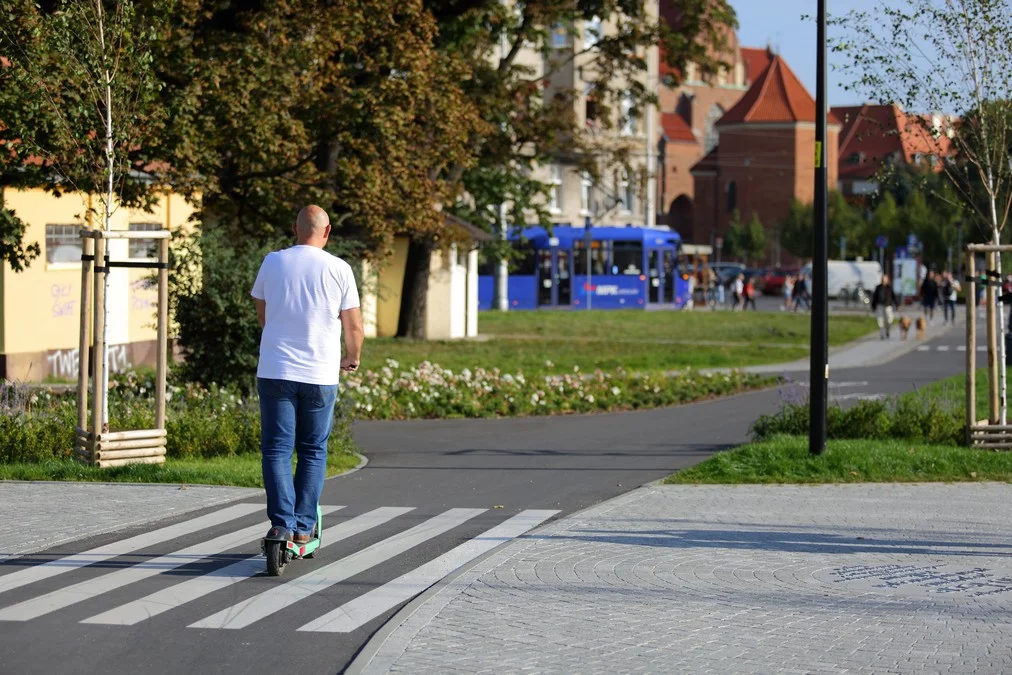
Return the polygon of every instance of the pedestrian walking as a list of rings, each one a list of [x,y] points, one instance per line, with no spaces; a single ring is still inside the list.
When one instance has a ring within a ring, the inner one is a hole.
[[[745,282],[744,287],[744,295],[743,310],[748,308],[750,304],[752,308],[755,312],[757,309],[755,299],[755,284],[753,278],[749,277]]]
[[[960,284],[948,270],[943,275],[943,281],[941,287],[941,296],[943,304],[943,323],[955,323],[957,298],[961,288]]]
[[[733,286],[733,310],[739,310],[743,309],[744,303],[744,274],[740,274],[734,279]]]
[[[352,372],[358,369],[364,335],[358,292],[350,264],[324,250],[331,231],[328,214],[319,206],[308,206],[301,210],[293,227],[297,245],[266,255],[251,291],[262,331],[257,374],[257,387],[260,399],[262,468],[268,516],[272,526],[267,537],[304,543],[310,540],[316,524],[317,508],[326,473],[328,440],[331,432],[340,371]],[[292,467],[293,449],[298,457],[293,480]],[[341,339],[343,331],[345,353],[342,358]]]
[[[880,339],[884,340],[889,338],[891,326],[894,320],[894,311],[899,305],[888,275],[883,275],[880,284],[876,286],[873,292],[871,302],[871,309],[876,318],[880,332]]]
[[[807,275],[801,274],[796,279],[793,290],[793,311],[797,312],[803,303],[807,312],[811,309],[810,296],[807,287]]]
[[[939,298],[939,286],[934,270],[929,270],[926,275],[920,289],[921,303],[924,316],[930,326],[933,322],[933,314]]]
[[[794,281],[794,277],[790,274],[786,275],[782,292],[783,296],[783,306],[781,307],[781,311],[787,311],[791,308],[793,297]]]

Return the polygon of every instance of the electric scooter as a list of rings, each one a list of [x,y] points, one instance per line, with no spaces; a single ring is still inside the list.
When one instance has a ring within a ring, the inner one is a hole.
[[[312,559],[321,544],[322,538],[322,510],[318,504],[317,509],[317,517],[312,539],[305,543],[296,543],[288,539],[288,532],[282,528],[272,528],[271,532],[261,541],[261,550],[266,559],[267,573],[271,576],[278,576],[282,575],[287,564],[294,559]],[[278,534],[272,538],[271,534]]]

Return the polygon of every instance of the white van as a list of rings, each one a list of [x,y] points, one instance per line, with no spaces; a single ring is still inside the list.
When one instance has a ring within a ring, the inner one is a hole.
[[[827,295],[831,298],[839,298],[842,290],[847,289],[853,292],[859,285],[870,294],[881,281],[882,267],[878,261],[850,261],[828,260],[827,265]],[[811,292],[811,264],[802,267],[801,273],[808,277],[808,287]]]

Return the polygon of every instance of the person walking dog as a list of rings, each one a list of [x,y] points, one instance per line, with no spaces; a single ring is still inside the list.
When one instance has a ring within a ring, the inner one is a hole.
[[[262,470],[271,529],[267,537],[305,543],[311,539],[317,515],[317,507],[326,475],[327,451],[341,371],[352,372],[358,369],[364,336],[358,291],[350,264],[324,250],[332,230],[327,213],[319,206],[307,206],[300,211],[293,228],[297,243],[289,248],[266,255],[251,292],[262,331],[257,376],[261,415]],[[293,448],[298,457],[294,480],[291,465]],[[341,339],[343,331],[345,353],[342,358]]]
[[[876,317],[880,332],[880,339],[888,339],[890,335],[890,329],[894,319],[894,310],[899,306],[888,275],[883,275],[880,284],[876,286],[873,292],[871,302],[871,308]]]

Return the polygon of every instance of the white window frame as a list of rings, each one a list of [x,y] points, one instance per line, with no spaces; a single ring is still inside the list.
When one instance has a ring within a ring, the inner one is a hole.
[[[143,244],[152,247],[150,250],[154,250],[153,246],[157,239],[128,239],[128,260],[141,261],[157,261],[157,255],[140,256],[135,254],[137,249]],[[128,225],[129,231],[160,231],[164,229],[161,223],[150,221],[133,222]]]
[[[634,212],[635,202],[635,193],[631,179],[628,171],[621,171],[618,183],[618,193],[622,201],[621,212],[626,214]]]
[[[47,269],[79,269],[81,262],[80,257],[83,253],[83,241],[80,236],[81,225],[76,224],[60,223],[48,223],[45,227],[45,261]],[[51,261],[49,257],[51,248],[50,245],[50,228],[72,228],[74,234],[72,235],[68,232],[61,232],[59,236],[64,237],[75,236],[80,251],[75,260],[71,261]]]
[[[584,49],[590,49],[597,45],[602,34],[602,21],[600,17],[595,16],[584,23],[583,35]]]
[[[590,212],[592,197],[593,182],[588,172],[584,171],[581,175],[581,204],[580,215],[584,216],[591,215]]]
[[[620,104],[620,136],[630,136],[634,135],[636,130],[635,125],[635,118],[631,113],[633,106],[632,96],[629,92],[625,92],[622,97]]]
[[[551,178],[549,182],[551,186],[549,192],[549,211],[553,213],[561,213],[563,206],[563,173],[562,168],[554,163],[551,167]]]

